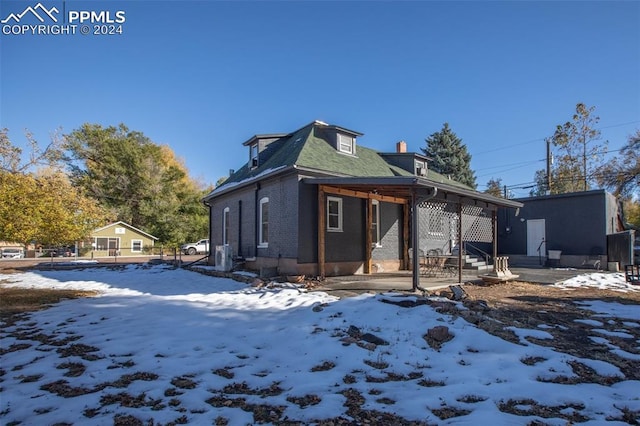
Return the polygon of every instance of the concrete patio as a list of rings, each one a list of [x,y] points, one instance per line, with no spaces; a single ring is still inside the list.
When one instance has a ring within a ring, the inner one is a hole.
[[[367,275],[357,275],[334,277],[327,277],[320,286],[313,290],[324,291],[339,297],[346,297],[364,293],[373,293],[389,291],[412,292],[412,271],[399,271],[391,273],[379,273]],[[535,283],[543,285],[549,285],[569,279],[579,275],[598,272],[592,269],[551,268],[541,267],[510,267],[512,274],[518,275],[517,281]],[[457,275],[453,277],[448,276],[420,277],[420,287],[426,290],[431,291],[459,284]],[[478,271],[472,270],[463,270],[463,283],[483,281],[478,277]]]

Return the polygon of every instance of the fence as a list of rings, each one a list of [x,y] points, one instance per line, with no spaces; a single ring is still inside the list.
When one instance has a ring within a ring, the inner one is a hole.
[[[37,258],[51,260],[56,259],[60,261],[75,259],[108,261],[117,262],[119,258],[123,261],[142,261],[155,259],[181,261],[183,256],[179,249],[174,247],[145,247],[141,248],[137,246],[135,247],[122,247],[103,250],[98,250],[91,247],[66,247],[49,249],[31,250],[27,252],[27,258]]]

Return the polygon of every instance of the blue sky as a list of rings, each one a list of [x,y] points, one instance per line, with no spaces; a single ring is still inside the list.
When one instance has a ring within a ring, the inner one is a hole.
[[[8,128],[14,143],[23,144],[25,127],[44,143],[58,127],[67,133],[87,122],[108,125],[124,123],[131,129],[141,131],[156,143],[167,144],[183,159],[192,176],[211,183],[245,163],[249,155],[241,144],[255,134],[289,132],[317,119],[365,133],[358,143],[381,151],[393,151],[398,140],[406,140],[410,152],[425,147],[425,138],[448,123],[470,151],[479,189],[483,190],[490,178],[501,178],[515,196],[526,196],[529,190],[516,188],[532,182],[535,171],[545,167],[545,138],[552,135],[556,125],[570,120],[578,101],[597,108],[603,138],[612,150],[619,149],[640,126],[640,1],[578,2],[436,2],[300,1],[222,2],[204,1],[40,1],[44,7],[68,11],[125,11],[122,35],[72,34],[58,35],[0,34],[0,126]],[[1,1],[0,19],[36,6],[38,1]],[[39,24],[32,16],[25,16],[20,23]]]

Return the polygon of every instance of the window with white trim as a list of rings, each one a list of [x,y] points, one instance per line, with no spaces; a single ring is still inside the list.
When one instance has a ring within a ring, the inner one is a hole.
[[[327,197],[327,231],[342,232],[343,228],[343,218],[342,199],[337,197]]]
[[[229,244],[229,237],[230,215],[230,209],[231,208],[227,207],[223,210],[223,221],[222,225],[223,233],[223,244],[225,245]]]
[[[349,154],[355,154],[355,139],[354,137],[338,133],[337,135],[337,139],[338,151]]]
[[[257,246],[264,248],[268,247],[269,221],[269,197],[265,197],[260,200],[259,207],[259,245]]]
[[[380,238],[380,229],[379,225],[380,221],[380,208],[378,200],[372,200],[372,215],[371,232],[372,244],[377,247],[381,247]]]
[[[138,239],[132,239],[131,242],[131,251],[134,252],[142,252],[143,245],[143,241]]]

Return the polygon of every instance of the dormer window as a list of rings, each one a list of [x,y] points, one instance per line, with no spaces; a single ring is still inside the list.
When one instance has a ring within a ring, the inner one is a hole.
[[[258,158],[259,150],[258,143],[256,142],[250,146],[250,166],[252,169],[258,167]]]
[[[263,156],[263,151],[272,143],[284,138],[288,134],[261,134],[259,135],[255,135],[243,143],[243,146],[249,147],[249,162],[248,167],[252,170],[260,166],[260,157]],[[263,157],[262,162],[268,161],[269,160]]]
[[[337,139],[338,151],[349,154],[355,154],[355,137],[350,136],[339,133],[337,135]]]

